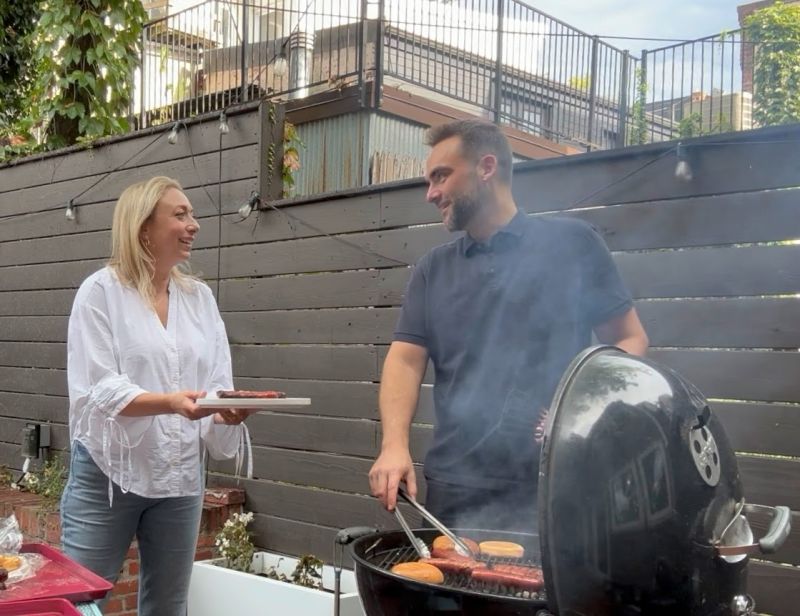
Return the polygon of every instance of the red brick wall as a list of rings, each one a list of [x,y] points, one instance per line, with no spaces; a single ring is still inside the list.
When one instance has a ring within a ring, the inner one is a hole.
[[[0,487],[0,517],[7,517],[13,512],[16,516],[26,542],[42,542],[60,549],[60,517],[58,512],[48,512],[43,505],[43,500],[40,496]],[[215,557],[214,537],[221,528],[227,518],[235,512],[240,512],[244,501],[244,491],[240,489],[222,488],[214,488],[206,491],[195,560],[203,560]],[[105,616],[136,616],[139,563],[137,546],[135,540],[130,548],[117,582],[104,610]]]

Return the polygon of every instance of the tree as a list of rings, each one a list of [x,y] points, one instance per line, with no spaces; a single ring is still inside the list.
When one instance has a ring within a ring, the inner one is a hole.
[[[15,124],[20,120],[29,104],[29,98],[35,80],[34,53],[30,37],[35,27],[39,11],[38,3],[33,0],[28,1],[10,1],[0,2],[0,137],[7,136],[14,131]]]
[[[786,5],[781,2],[777,2],[772,6],[756,11],[745,20],[745,32],[746,40],[755,45],[753,78],[754,84],[753,100],[754,104],[754,119],[762,126],[791,123],[800,121],[800,5]]]
[[[37,84],[37,115],[46,125],[46,139],[48,147],[58,147],[74,143],[82,138],[93,138],[128,131],[127,116],[132,95],[134,70],[138,63],[141,50],[140,37],[147,15],[139,0],[44,0],[36,38],[37,57],[41,64],[41,71]]]

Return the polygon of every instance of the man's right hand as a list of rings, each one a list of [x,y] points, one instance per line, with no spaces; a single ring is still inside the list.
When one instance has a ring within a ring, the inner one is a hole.
[[[205,397],[206,392],[202,391],[182,391],[168,394],[169,406],[170,410],[175,413],[183,416],[190,420],[197,420],[217,412],[216,408],[202,408],[196,403],[197,399]]]
[[[379,499],[387,510],[393,511],[397,502],[397,492],[400,482],[404,481],[409,495],[416,499],[417,492],[416,477],[410,453],[407,447],[383,448],[369,473],[369,478],[372,494]]]

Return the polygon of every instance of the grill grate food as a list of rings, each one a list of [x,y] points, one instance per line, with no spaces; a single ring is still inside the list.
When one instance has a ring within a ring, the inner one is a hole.
[[[443,571],[444,577],[444,583],[437,586],[460,590],[468,590],[497,596],[546,601],[546,595],[544,589],[536,592],[498,584],[491,584],[475,581],[470,575]],[[367,559],[378,568],[388,571],[396,564],[420,560],[417,553],[411,546],[373,551]],[[475,559],[486,564],[490,567],[499,564],[510,564],[528,566],[541,568],[541,563],[527,559],[523,560],[510,558],[487,557],[478,555]]]

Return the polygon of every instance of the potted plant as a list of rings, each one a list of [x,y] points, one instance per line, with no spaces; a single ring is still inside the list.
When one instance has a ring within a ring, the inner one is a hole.
[[[226,521],[215,541],[221,558],[194,563],[189,593],[188,616],[218,616],[225,613],[247,616],[285,615],[302,616],[326,616],[334,614],[335,597],[334,590],[335,571],[311,554],[298,558],[256,550],[246,526],[253,520],[253,513],[236,513]],[[351,571],[342,571],[339,602],[341,616],[364,616],[357,592],[355,578]]]

